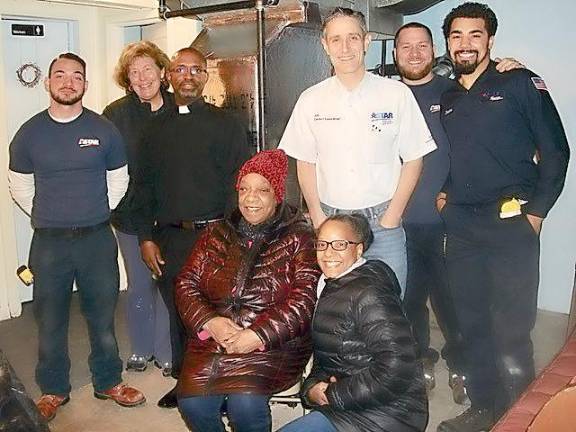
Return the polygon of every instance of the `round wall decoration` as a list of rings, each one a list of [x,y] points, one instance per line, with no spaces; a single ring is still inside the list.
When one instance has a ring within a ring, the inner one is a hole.
[[[26,63],[19,67],[16,72],[18,80],[22,85],[26,87],[31,88],[35,87],[39,82],[42,76],[42,72],[40,68],[34,63]]]

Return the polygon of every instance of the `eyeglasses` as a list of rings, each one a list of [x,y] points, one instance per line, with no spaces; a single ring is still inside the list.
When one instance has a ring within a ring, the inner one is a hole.
[[[327,250],[328,246],[331,246],[333,250],[338,251],[343,251],[347,249],[349,245],[361,244],[363,242],[357,242],[345,240],[334,240],[329,242],[322,240],[318,240],[314,242],[314,248],[318,251],[323,251]]]
[[[193,76],[205,73],[207,72],[207,70],[195,65],[191,66],[188,66],[180,65],[173,68],[172,71],[173,72],[180,75],[185,74],[188,72]]]

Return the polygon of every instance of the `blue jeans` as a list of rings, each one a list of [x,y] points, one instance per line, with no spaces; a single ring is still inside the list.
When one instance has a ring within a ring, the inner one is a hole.
[[[224,401],[227,397],[227,413],[228,419],[235,432],[270,432],[272,423],[269,402],[270,396],[249,394],[233,394],[229,395],[199,396],[178,399],[179,409],[188,427],[194,432],[224,432],[225,430],[222,420],[221,408]]]
[[[329,420],[328,418],[318,411],[314,411],[306,415],[291,422],[277,431],[280,432],[336,432],[337,430]]]
[[[364,214],[369,221],[374,235],[374,241],[367,251],[362,255],[367,259],[377,259],[382,261],[389,265],[395,273],[401,288],[401,298],[403,298],[405,292],[407,276],[407,264],[406,237],[404,229],[401,225],[395,228],[385,228],[380,225],[379,221],[382,216],[388,207],[389,201],[367,209],[347,210],[337,209],[322,203],[321,206],[326,215],[358,213]]]
[[[36,372],[36,380],[43,394],[68,395],[71,389],[69,378],[70,362],[68,351],[68,337],[69,313],[73,284],[76,280],[82,312],[87,322],[91,348],[91,352],[88,360],[95,391],[105,391],[121,382],[122,362],[119,357],[117,343],[114,331],[114,314],[118,296],[119,282],[116,241],[110,227],[106,225],[89,232],[76,232],[72,230],[50,230],[36,229],[32,240],[29,263],[34,276],[34,312],[38,327],[39,357]]]
[[[155,357],[160,364],[172,363],[172,359],[170,339],[170,327],[168,311],[163,299],[158,290],[156,282],[152,279],[150,271],[141,258],[138,239],[136,235],[126,234],[117,230],[116,234],[125,265],[128,280],[127,299],[125,310],[128,330],[131,347],[131,354],[148,358]]]

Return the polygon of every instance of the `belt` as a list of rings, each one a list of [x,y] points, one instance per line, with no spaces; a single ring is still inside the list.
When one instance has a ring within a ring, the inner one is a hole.
[[[223,219],[221,216],[220,218],[216,218],[208,220],[197,220],[199,221],[184,220],[168,224],[168,225],[172,227],[177,228],[184,230],[201,230],[206,227],[211,223],[219,221]]]
[[[387,202],[380,203],[374,206],[360,209],[341,209],[335,208],[321,202],[321,206],[326,213],[327,216],[338,214],[347,214],[358,213],[362,214],[368,218],[368,219],[372,219],[380,217],[384,213],[388,207],[391,201],[385,201]]]
[[[90,233],[95,232],[109,226],[109,220],[96,225],[79,227],[57,227],[35,228],[35,232],[43,235],[58,236],[82,236]]]

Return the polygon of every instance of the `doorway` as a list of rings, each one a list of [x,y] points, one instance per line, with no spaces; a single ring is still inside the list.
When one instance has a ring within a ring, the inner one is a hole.
[[[75,33],[76,22],[68,21],[14,17],[2,17],[2,31],[1,36],[5,54],[3,64],[5,81],[3,87],[8,108],[6,117],[8,136],[10,141],[23,123],[37,113],[47,108],[49,103],[49,99],[43,85],[50,61],[60,53],[74,51],[75,45]],[[18,263],[20,265],[28,263],[28,254],[33,231],[31,227],[29,216],[14,204],[13,206],[14,214]],[[19,282],[20,298],[22,302],[31,301],[33,297],[32,287]]]

